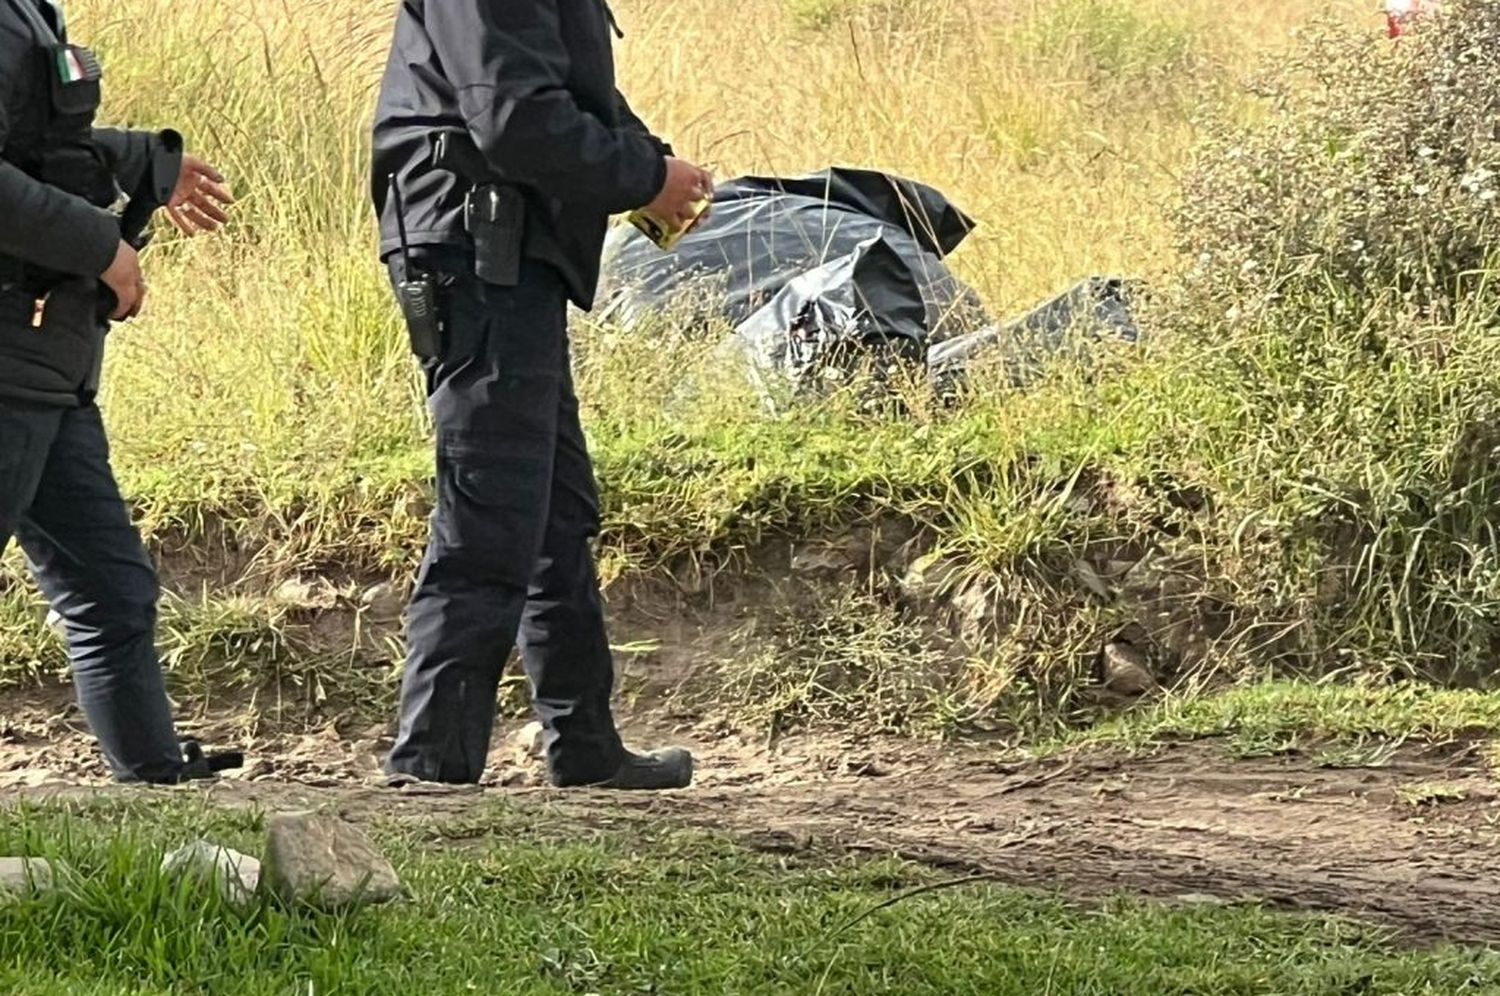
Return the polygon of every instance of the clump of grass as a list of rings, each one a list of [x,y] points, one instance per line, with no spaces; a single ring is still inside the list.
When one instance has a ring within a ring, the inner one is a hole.
[[[1021,36],[1040,60],[1065,63],[1085,69],[1099,84],[1177,80],[1194,68],[1197,42],[1195,22],[1184,12],[1120,0],[1061,0],[1037,5],[1021,30]]]
[[[1500,735],[1500,694],[1470,690],[1443,690],[1419,683],[1354,685],[1336,682],[1257,681],[1207,694],[1170,695],[1128,715],[1113,718],[1087,730],[1075,730],[1056,740],[1056,745],[1113,744],[1134,747],[1185,739],[1223,739],[1231,752],[1244,756],[1261,756],[1305,750],[1339,748],[1348,756],[1369,760],[1404,742],[1428,744],[1485,744]]]
[[[860,730],[873,733],[908,734],[935,727],[943,715],[936,691],[946,686],[955,666],[931,631],[924,631],[879,594],[847,584],[789,593],[767,618],[757,618],[739,636],[732,656],[722,662],[714,682],[714,706],[727,707],[766,727],[771,735],[810,727]]]
[[[45,605],[27,584],[0,570],[0,687],[29,687],[67,672],[67,659],[61,643],[47,627]]]
[[[337,634],[337,626],[315,626],[309,613],[270,598],[202,593],[190,599],[168,592],[161,603],[156,642],[170,679],[170,691],[192,709],[211,709],[254,704],[267,720],[292,723],[324,714],[328,709],[354,707],[367,714],[384,714],[393,705],[396,647],[385,651],[355,642],[354,634]],[[15,586],[0,592],[0,691],[19,691],[64,680],[70,670],[64,640],[46,626],[46,606],[29,587]]]
[[[1404,787],[1398,790],[1398,798],[1403,804],[1412,808],[1420,808],[1435,807],[1447,804],[1463,802],[1468,798],[1468,793],[1463,787],[1455,784],[1438,781],[1421,783]]]
[[[820,31],[829,28],[858,8],[859,0],[788,0],[787,8],[793,20],[807,29]]]

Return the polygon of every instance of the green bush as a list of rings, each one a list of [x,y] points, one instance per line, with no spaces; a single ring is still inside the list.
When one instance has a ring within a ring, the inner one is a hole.
[[[1395,45],[1384,38],[1327,28],[1314,29],[1307,43],[1263,82],[1266,116],[1250,128],[1213,128],[1188,176],[1176,226],[1178,247],[1194,261],[1189,282],[1204,320],[1241,317],[1286,304],[1304,310],[1311,299],[1351,318],[1379,306],[1437,321],[1453,321],[1477,294],[1493,294],[1486,272],[1500,224],[1500,6],[1488,0],[1457,0],[1445,14]]]
[[[1494,674],[1500,646],[1500,472],[1495,458],[1500,440],[1500,298],[1492,278],[1500,219],[1500,4],[1462,0],[1397,45],[1382,37],[1322,26],[1267,76],[1260,113],[1211,125],[1187,175],[1175,219],[1177,245],[1187,262],[1157,321],[1172,331],[1174,358],[1223,397],[1196,453],[1222,503],[1209,557],[1223,572],[1228,600],[1260,620],[1280,621],[1275,654],[1368,675],[1405,674],[1478,681]]]

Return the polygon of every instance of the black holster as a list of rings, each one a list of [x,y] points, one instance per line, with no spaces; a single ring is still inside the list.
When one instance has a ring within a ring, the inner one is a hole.
[[[466,132],[444,131],[434,136],[432,144],[432,162],[436,167],[452,172],[473,186],[465,201],[465,227],[473,243],[475,273],[482,281],[501,286],[515,286],[518,282],[523,251],[526,208],[524,195],[517,186],[496,181],[484,156]]]
[[[474,188],[465,200],[465,223],[474,245],[476,275],[485,282],[504,287],[514,287],[519,281],[525,208],[523,196],[516,188],[504,185],[488,184]]]

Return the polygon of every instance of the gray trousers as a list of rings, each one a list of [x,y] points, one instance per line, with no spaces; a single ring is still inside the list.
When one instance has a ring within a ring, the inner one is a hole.
[[[60,408],[12,404],[0,399],[0,550],[14,537],[19,540],[32,572],[64,627],[78,699],[117,780],[175,783],[184,764],[154,643],[159,580],[129,515],[112,471],[104,427],[98,407]]]
[[[499,679],[513,646],[519,648],[541,724],[551,778],[559,785],[599,782],[615,774],[624,756],[610,708],[614,672],[590,542],[599,530],[599,502],[570,372],[565,286],[555,271],[528,263],[517,288],[498,287],[461,272],[446,293],[449,319],[445,355],[426,364],[430,410],[436,426],[436,485],[429,540],[407,615],[409,653],[401,693],[399,735],[386,764],[389,771],[431,781],[472,784],[481,778],[492,736]]]

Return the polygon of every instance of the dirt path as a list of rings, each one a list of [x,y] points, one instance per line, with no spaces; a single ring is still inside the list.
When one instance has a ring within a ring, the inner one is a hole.
[[[675,817],[706,825],[726,822],[768,843],[827,839],[851,848],[895,853],[924,863],[989,873],[1008,883],[1090,897],[1123,891],[1185,901],[1252,900],[1301,909],[1341,911],[1390,924],[1423,939],[1500,942],[1500,804],[1488,772],[1451,759],[1407,755],[1375,770],[1323,770],[1296,759],[1231,761],[1209,743],[1169,748],[1150,758],[1092,756],[1000,771],[984,764],[947,761],[891,765],[888,774],[832,778],[819,784],[707,788],[670,805]]]
[[[1500,943],[1500,788],[1479,761],[1463,750],[1403,751],[1378,768],[1330,769],[1298,757],[1231,761],[1215,743],[1169,746],[1145,757],[1095,753],[1024,765],[996,765],[982,748],[913,744],[853,745],[791,741],[774,752],[700,727],[675,737],[693,744],[701,760],[699,784],[692,791],[665,796],[564,795],[539,787],[537,765],[514,738],[498,747],[493,759],[494,783],[478,793],[450,795],[398,794],[361,787],[361,778],[375,774],[386,731],[316,733],[254,739],[252,765],[238,777],[202,790],[225,804],[278,806],[333,802],[352,818],[442,820],[499,795],[587,821],[607,805],[635,814],[729,831],[762,848],[785,851],[828,846],[904,856],[933,866],[990,874],[1007,883],[1090,898],[1121,891],[1186,902],[1257,901],[1299,909],[1343,912],[1389,924],[1413,939]],[[94,791],[101,774],[75,718],[65,712],[8,719],[0,735],[0,797]]]

